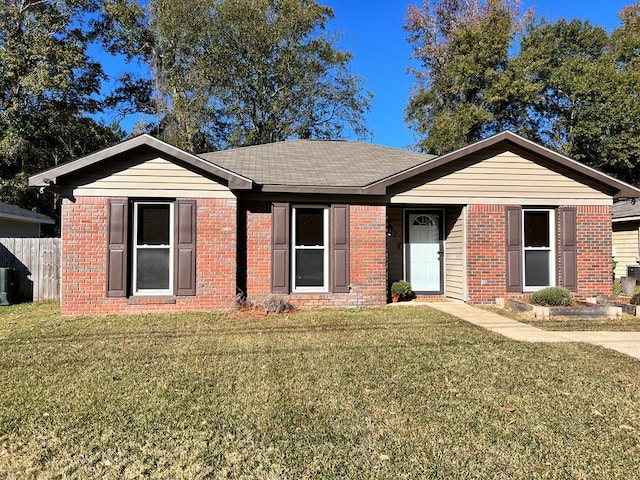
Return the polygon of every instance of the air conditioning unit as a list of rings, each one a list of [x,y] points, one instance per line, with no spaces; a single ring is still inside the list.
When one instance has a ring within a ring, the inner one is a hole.
[[[0,305],[12,305],[15,301],[15,269],[11,268],[3,267],[0,270]]]
[[[635,264],[637,265],[628,265],[627,268],[627,277],[635,279],[636,284],[637,286],[640,280],[640,265]]]

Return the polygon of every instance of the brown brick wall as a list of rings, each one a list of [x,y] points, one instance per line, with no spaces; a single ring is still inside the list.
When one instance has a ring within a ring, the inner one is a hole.
[[[468,298],[470,303],[491,303],[498,297],[504,297],[506,293],[506,272],[505,234],[506,230],[505,215],[505,206],[499,205],[469,205],[467,215],[467,268]]]
[[[247,254],[246,267],[246,292],[249,297],[263,296],[270,294],[271,284],[271,204],[267,202],[246,202],[244,206],[246,214],[246,250]]]
[[[349,306],[385,304],[387,299],[386,286],[386,206],[369,206],[351,205],[350,210],[350,269],[351,293],[293,293],[288,297],[295,306]],[[250,299],[271,296],[271,217],[270,204],[263,202],[248,202],[245,209],[247,229],[246,240],[247,262],[247,279],[246,292]]]
[[[350,258],[350,272],[352,291],[348,294],[337,294],[356,296],[356,299],[347,299],[347,305],[378,305],[387,303],[387,266],[386,207],[382,206],[352,205],[350,209],[350,239],[351,243]]]
[[[237,212],[235,199],[197,199],[197,225],[196,296],[162,297],[110,298],[106,296],[106,276],[108,203],[110,199],[101,197],[77,197],[74,202],[67,199],[63,200],[62,241],[62,280],[61,311],[65,315],[144,312],[159,311],[224,309],[233,307],[236,290],[236,252]]]
[[[577,206],[578,276],[578,290],[577,295],[581,297],[587,297],[599,295],[612,295],[612,235],[611,206]]]
[[[505,205],[470,205],[468,209],[467,224],[467,262],[468,296],[470,303],[493,303],[497,297],[523,296],[521,294],[507,293],[505,283],[506,270],[505,247]],[[577,206],[578,270],[578,291],[574,293],[578,297],[586,297],[611,293],[611,206]]]
[[[237,227],[236,199],[197,199],[197,295],[192,297],[146,298],[106,298],[107,218],[108,198],[94,197],[77,197],[74,202],[65,199],[63,203],[62,266],[62,313],[68,315],[181,310],[206,310],[234,307],[237,272],[243,277],[242,283],[250,297],[271,296],[271,212],[269,202],[246,203],[240,217],[246,224],[246,238],[242,238],[240,265],[236,263]],[[387,299],[386,270],[386,206],[351,205],[350,210],[350,265],[351,293],[291,294],[290,299],[296,306],[352,306],[385,304]],[[468,295],[470,303],[493,303],[496,297],[518,296],[505,291],[505,205],[470,205],[467,216],[467,263]],[[611,208],[607,206],[577,206],[578,233],[578,297],[584,297],[611,293]]]

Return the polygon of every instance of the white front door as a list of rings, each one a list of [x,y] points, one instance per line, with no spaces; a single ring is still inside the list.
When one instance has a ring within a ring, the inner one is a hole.
[[[440,229],[440,215],[436,213],[409,213],[408,220],[409,241],[408,246],[408,279],[414,292],[432,292],[437,293],[441,292]]]

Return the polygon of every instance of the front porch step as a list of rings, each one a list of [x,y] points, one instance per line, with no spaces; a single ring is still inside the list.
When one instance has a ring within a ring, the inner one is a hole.
[[[441,295],[417,295],[416,297],[409,300],[402,300],[396,303],[389,303],[389,305],[417,305],[426,303],[437,302],[453,302],[454,300],[445,296]]]
[[[452,301],[451,299],[443,295],[417,295],[413,300],[413,301],[418,302],[437,302],[441,301],[444,302],[448,302]]]

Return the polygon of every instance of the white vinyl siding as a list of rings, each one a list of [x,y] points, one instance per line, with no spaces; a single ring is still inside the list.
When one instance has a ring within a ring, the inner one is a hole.
[[[74,189],[74,196],[103,196],[140,197],[173,198],[179,197],[202,198],[235,198],[226,186],[191,170],[163,158],[153,158],[139,163],[132,162],[124,169],[117,171],[109,171],[107,167],[93,174],[81,174],[74,177],[74,181],[79,186]]]
[[[627,275],[627,266],[637,264],[639,257],[639,234],[640,222],[634,221],[632,222],[617,222],[613,224],[612,241],[613,247],[615,251],[614,261],[618,262],[616,268],[615,273],[616,279]]]
[[[446,210],[445,222],[446,226],[445,230],[446,234],[445,245],[445,292],[446,296],[460,300],[467,301],[466,284],[466,235],[465,228],[466,208],[462,207],[451,207]]]
[[[517,154],[505,150],[488,158],[472,155],[403,182],[392,188],[391,203],[428,204],[458,204],[551,205],[612,205],[611,197],[592,186],[573,179]]]

